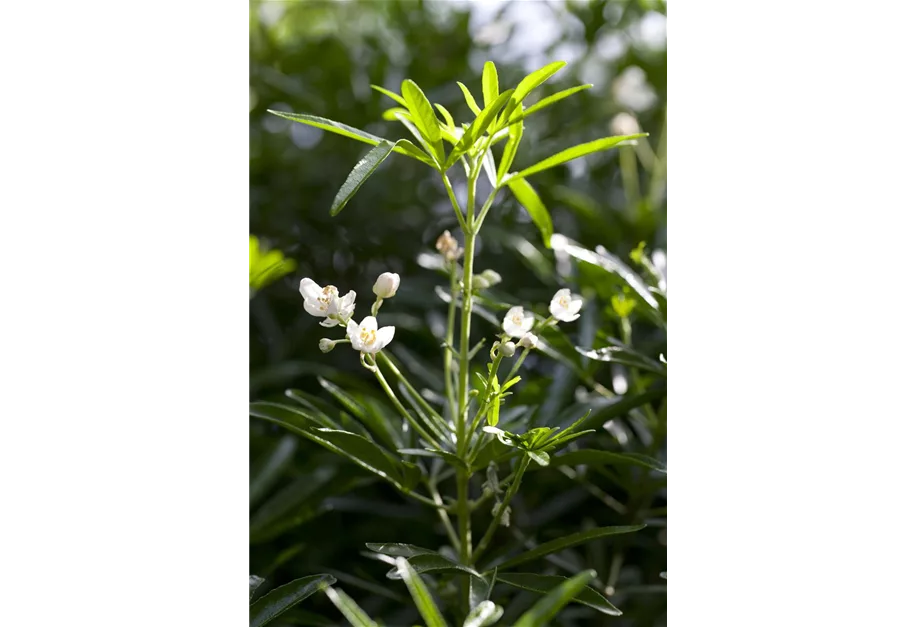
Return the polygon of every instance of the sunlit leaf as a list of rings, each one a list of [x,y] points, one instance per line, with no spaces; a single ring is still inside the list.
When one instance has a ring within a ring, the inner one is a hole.
[[[283,586],[277,588],[260,598],[250,606],[250,627],[260,627],[269,623],[287,610],[316,592],[326,585],[333,585],[336,580],[333,576],[326,574],[321,574],[297,579]]]
[[[411,558],[420,555],[439,555],[436,551],[417,546],[411,544],[397,543],[366,543],[365,546],[375,552],[395,557],[400,557]]]
[[[585,589],[589,581],[596,576],[595,571],[589,570],[580,573],[573,577],[562,582],[546,594],[514,624],[514,627],[540,627],[548,624],[551,619],[562,609]]]
[[[646,132],[632,135],[608,137],[577,145],[562,151],[510,176],[504,183],[523,178],[542,171],[590,154],[610,149],[623,142],[646,136]]]
[[[413,568],[416,572],[421,574],[431,572],[450,572],[454,574],[465,574],[480,578],[482,575],[470,567],[460,564],[437,553],[429,554],[426,553],[407,558]],[[386,574],[389,579],[398,579],[402,577],[401,572],[397,567]]]
[[[469,108],[477,117],[481,112],[481,108],[477,104],[473,96],[468,88],[461,82],[457,82],[463,93],[467,104]]]
[[[266,580],[262,578],[255,575],[250,575],[250,599],[254,594],[257,588]]]
[[[399,104],[403,107],[407,108],[407,104],[404,99],[399,95],[389,90],[379,86],[375,85],[371,85],[371,88],[387,96]]]
[[[649,371],[665,376],[667,371],[660,363],[641,354],[621,342],[597,349],[588,349],[577,346],[576,350],[582,355],[592,360],[607,362],[613,362]]]
[[[342,590],[327,587],[324,592],[332,602],[344,616],[353,627],[378,627],[376,622],[371,619],[357,604],[357,603]]]
[[[466,152],[474,145],[478,138],[482,136],[501,109],[509,100],[512,95],[512,90],[506,90],[491,102],[475,119],[470,128],[465,131],[461,139],[455,146],[446,161],[445,168],[450,167]]]
[[[525,108],[524,111],[514,111],[507,123],[511,125],[520,121],[532,114],[567,97],[594,86],[591,84],[585,84],[579,86],[573,87],[551,95],[539,101],[530,107]]]
[[[330,212],[332,216],[337,215],[356,192],[375,171],[394,149],[396,145],[404,145],[408,144],[407,140],[398,140],[395,144],[386,140],[382,141],[372,149],[357,163],[334,198]]]
[[[499,94],[499,86],[497,70],[493,62],[487,61],[484,66],[482,74],[482,90],[485,106],[490,104]]]
[[[402,95],[415,123],[420,131],[432,147],[437,162],[442,163],[446,160],[443,148],[441,131],[432,106],[419,86],[410,79],[406,79],[402,84]]]
[[[553,232],[553,226],[550,215],[547,209],[534,189],[524,178],[513,178],[508,184],[513,194],[523,207],[527,210],[535,225],[541,233],[544,245],[549,248],[551,247],[551,239]]]
[[[415,603],[427,627],[449,627],[423,581],[419,575],[405,558],[399,557],[396,562],[396,568],[399,574],[400,578],[404,580]]]
[[[619,453],[607,451],[588,449],[583,449],[554,456],[555,463],[572,466],[579,465],[595,466],[600,465],[635,465],[666,473],[666,466],[660,461],[648,456],[635,453]]]
[[[549,554],[593,540],[613,535],[635,532],[644,528],[644,523],[639,525],[611,526],[589,529],[547,542],[508,560],[498,564],[501,571],[505,571],[518,565],[544,556]]]
[[[547,593],[568,579],[558,575],[544,575],[528,573],[499,573],[496,578],[500,581],[519,588],[541,593]],[[613,605],[600,593],[587,585],[571,601],[588,606],[610,616],[621,616],[621,611]]]

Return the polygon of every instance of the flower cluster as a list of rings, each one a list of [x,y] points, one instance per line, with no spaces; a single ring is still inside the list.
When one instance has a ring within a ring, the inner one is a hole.
[[[528,349],[536,348],[538,344],[538,337],[531,332],[536,321],[533,314],[524,310],[522,306],[514,306],[507,311],[502,324],[505,334],[511,338],[520,338],[519,344]],[[558,291],[551,300],[549,307],[551,318],[544,323],[549,324],[555,321],[568,322],[576,320],[579,316],[579,312],[583,304],[583,300],[580,296],[572,294],[569,289],[564,288]]]
[[[304,300],[304,308],[309,314],[324,319],[319,323],[325,327],[343,326],[346,330],[346,338],[339,340],[321,339],[319,343],[320,350],[325,353],[330,352],[336,344],[349,341],[352,347],[363,354],[375,355],[392,341],[395,330],[394,326],[379,327],[375,317],[382,300],[394,296],[400,284],[400,275],[386,272],[379,276],[373,287],[377,300],[373,308],[374,315],[366,317],[358,324],[352,320],[355,309],[356,292],[352,290],[342,297],[337,288],[332,285],[321,287],[310,278],[303,278],[300,284],[300,292]]]

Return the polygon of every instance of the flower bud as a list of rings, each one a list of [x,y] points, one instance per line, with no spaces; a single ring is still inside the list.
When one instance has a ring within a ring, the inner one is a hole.
[[[520,340],[520,345],[524,348],[528,349],[532,349],[537,348],[538,342],[538,337],[528,331]]]
[[[489,282],[483,275],[474,275],[472,279],[472,286],[474,290],[485,289],[491,286]]]
[[[510,341],[505,343],[500,346],[500,351],[504,357],[512,357],[516,350],[516,346],[514,342]]]
[[[487,281],[489,287],[499,284],[502,280],[501,275],[495,271],[491,269],[487,269],[482,272],[480,276]]]
[[[640,132],[640,127],[638,122],[634,116],[627,112],[617,113],[612,120],[611,125],[612,132],[616,135],[632,135]]]
[[[458,247],[458,243],[448,230],[441,234],[436,242],[436,250],[448,261],[455,261],[461,256],[463,249]]]
[[[331,340],[326,338],[322,338],[319,342],[319,347],[322,353],[326,353],[330,352],[335,346],[335,342]]]
[[[397,291],[400,284],[400,276],[396,273],[385,272],[378,277],[373,287],[373,291],[378,297],[383,299],[393,297]]]

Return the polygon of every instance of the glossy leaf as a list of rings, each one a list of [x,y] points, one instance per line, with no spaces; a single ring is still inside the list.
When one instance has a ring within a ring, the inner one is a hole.
[[[666,371],[662,364],[639,353],[621,342],[616,342],[609,346],[593,349],[588,349],[577,346],[575,350],[585,357],[598,361],[619,363],[665,376]]]
[[[581,450],[573,451],[555,457],[555,463],[573,466],[578,465],[596,466],[605,465],[635,465],[666,473],[666,465],[652,457],[635,453],[618,453],[607,451],[588,449]]]
[[[610,526],[591,529],[566,536],[545,543],[503,562],[498,565],[501,570],[505,571],[518,565],[573,546],[597,539],[614,535],[634,532],[642,529],[647,525],[642,525]]]
[[[438,458],[442,459],[454,467],[460,469],[466,469],[466,464],[462,459],[455,454],[450,452],[431,449],[412,449],[399,449],[398,452],[404,455],[428,457]]]
[[[513,99],[515,103],[522,103],[525,97],[566,65],[566,62],[560,61],[550,63],[526,76],[517,86],[514,91]]]
[[[547,209],[534,189],[524,178],[513,178],[508,184],[513,194],[523,207],[527,210],[535,225],[541,233],[544,245],[549,248],[551,247],[551,240],[553,232],[553,226],[550,215]]]
[[[476,607],[490,598],[495,580],[496,582],[497,569],[494,569],[489,577],[470,577],[469,596],[469,607]]]
[[[305,429],[318,426],[324,426],[321,422],[309,413],[298,408],[278,403],[270,402],[258,401],[250,403],[250,415],[259,418],[265,419],[286,426],[295,427],[299,429]]]
[[[416,125],[433,149],[436,161],[441,164],[446,160],[443,148],[441,131],[432,106],[419,86],[413,80],[408,79],[402,82],[402,95]]]
[[[325,586],[334,584],[336,580],[333,576],[326,574],[321,574],[298,579],[275,589],[259,599],[250,606],[250,627],[259,627],[267,624],[289,609]]]
[[[291,461],[300,441],[292,435],[288,434],[279,440],[267,458],[259,466],[250,481],[250,505],[256,503],[279,478],[282,472]]]
[[[497,188],[497,175],[494,157],[491,149],[489,146],[484,156],[483,167],[489,182],[493,188]]]
[[[332,216],[337,215],[365,182],[391,153],[396,145],[406,145],[408,140],[399,140],[395,143],[383,140],[357,163],[334,198],[330,212]]]
[[[551,95],[545,98],[519,112],[514,111],[507,123],[511,125],[519,122],[534,113],[569,96],[594,86],[591,84],[585,84],[579,86],[573,87]]]
[[[391,422],[370,411],[367,403],[361,402],[340,387],[323,377],[318,377],[319,384],[334,397],[342,405],[351,413],[357,417],[372,433],[380,441],[387,447],[396,448],[400,442],[400,436]]]
[[[509,171],[515,158],[523,133],[523,125],[521,120],[509,125],[508,130],[508,139],[502,155],[497,173],[497,181],[501,182]],[[515,109],[512,116],[520,115],[522,111],[522,106],[520,103]]]
[[[508,178],[506,182],[526,177],[531,175],[593,153],[608,150],[623,142],[646,136],[646,132],[632,135],[608,137],[581,144],[568,148],[529,167],[520,172],[514,174]]]
[[[539,465],[543,467],[549,466],[550,462],[550,458],[548,454],[542,451],[527,451],[526,454],[534,461]]]
[[[466,574],[481,578],[482,575],[470,567],[460,564],[437,553],[426,553],[407,558],[417,573],[440,572],[450,572],[456,574]],[[401,572],[396,568],[387,573],[388,579],[397,579],[401,578]]]
[[[445,167],[450,167],[457,161],[459,157],[466,153],[483,134],[504,105],[507,103],[512,95],[512,90],[506,90],[495,99],[478,115],[469,129],[466,129],[461,139],[452,150],[446,162]]]
[[[411,558],[420,555],[439,555],[436,551],[409,544],[399,543],[366,543],[365,546],[375,552],[394,557],[400,557]]]
[[[582,423],[581,427],[599,428],[608,421],[626,414],[632,410],[645,404],[650,404],[666,396],[666,390],[657,388],[648,390],[644,393],[627,395],[620,397],[614,402],[592,413],[587,420]]]
[[[493,62],[487,61],[484,66],[482,74],[482,90],[485,106],[490,104],[499,94],[499,86],[497,70]]]
[[[405,100],[399,95],[391,91],[380,86],[375,85],[371,85],[371,88],[387,96],[399,104],[403,107],[407,108],[407,104]]]
[[[366,470],[391,482],[401,489],[407,491],[414,487],[419,480],[419,469],[409,466],[394,458],[390,454],[373,442],[359,435],[345,431],[309,426],[303,423],[301,418],[291,420],[289,416],[272,411],[265,411],[263,407],[267,403],[252,403],[250,412],[252,416],[264,419],[284,427],[317,443],[324,447],[349,459]]]
[[[519,588],[541,593],[547,593],[568,579],[558,575],[544,575],[528,573],[517,573],[505,574],[501,573],[496,576],[499,581]],[[587,585],[571,601],[588,606],[610,616],[621,616],[621,611],[613,605],[600,593]]]
[[[378,627],[377,623],[370,618],[355,601],[342,590],[331,588],[325,588],[325,593],[331,601],[353,627]]]
[[[338,122],[324,118],[305,114],[297,114],[272,110],[268,110],[268,112],[283,118],[308,125],[375,146],[384,140],[382,138]],[[394,148],[397,153],[412,157],[429,165],[435,166],[433,160],[421,150],[409,142]]]
[[[582,572],[571,578],[565,580],[556,586],[543,597],[515,623],[513,627],[541,627],[548,624],[552,618],[586,588],[587,583],[596,576],[595,571],[589,570]]]
[[[262,578],[255,575],[250,575],[250,600],[254,594],[256,589],[266,580]]]
[[[428,627],[449,627],[435,603],[429,591],[420,576],[405,558],[399,557],[396,562],[396,568],[400,577],[406,584],[418,610]]]
[[[495,624],[503,615],[503,608],[488,600],[486,600],[476,606],[469,614],[463,623],[463,627],[484,627]]]
[[[471,111],[477,116],[481,113],[481,108],[477,104],[473,96],[468,88],[461,82],[457,82],[464,95],[466,103]]]

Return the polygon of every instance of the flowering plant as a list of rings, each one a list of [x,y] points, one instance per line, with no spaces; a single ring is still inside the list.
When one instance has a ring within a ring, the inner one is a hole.
[[[429,508],[436,516],[447,544],[439,551],[380,537],[383,542],[366,544],[374,557],[391,565],[390,579],[403,579],[427,626],[447,624],[421,576],[431,572],[458,582],[452,612],[463,625],[491,625],[499,621],[505,610],[490,598],[496,581],[546,595],[518,620],[515,625],[544,625],[569,602],[576,602],[608,615],[621,614],[601,592],[590,586],[597,574],[587,568],[571,578],[517,572],[518,566],[594,539],[638,531],[644,524],[605,526],[560,538],[513,556],[502,555],[492,543],[500,527],[511,526],[511,503],[533,461],[534,468],[551,466],[553,455],[602,424],[585,412],[567,424],[527,428],[520,416],[507,417],[506,407],[527,356],[536,350],[551,358],[561,357],[553,343],[581,317],[586,300],[568,287],[559,287],[550,302],[527,308],[529,304],[508,303],[501,321],[481,305],[483,293],[503,280],[492,270],[474,273],[475,254],[485,220],[503,189],[527,210],[542,237],[542,243],[576,257],[576,244],[555,233],[549,212],[528,178],[582,156],[631,143],[646,133],[607,137],[568,148],[525,168],[514,170],[527,116],[591,86],[582,85],[556,93],[528,106],[523,103],[529,94],[564,66],[563,62],[552,63],[525,77],[520,83],[501,92],[496,67],[489,61],[482,72],[482,107],[467,87],[459,83],[473,120],[460,125],[446,108],[429,102],[419,85],[405,79],[400,95],[373,85],[397,104],[385,114],[386,119],[400,122],[414,139],[387,140],[334,121],[310,115],[271,111],[276,115],[374,146],[355,166],[332,203],[331,215],[338,214],[366,181],[393,152],[428,165],[442,182],[463,237],[463,245],[447,230],[434,243],[449,286],[440,293],[446,303],[447,323],[442,339],[443,397],[432,397],[410,380],[386,349],[398,341],[395,325],[380,326],[379,315],[385,302],[396,297],[402,280],[392,271],[379,275],[373,286],[374,300],[364,318],[356,314],[363,297],[352,289],[344,294],[335,285],[319,285],[329,277],[302,278],[299,287],[306,313],[328,329],[341,329],[339,338],[322,338],[318,348],[324,354],[348,343],[365,369],[372,373],[402,424],[393,425],[361,407],[342,390],[325,386],[366,424],[360,425],[337,420],[303,395],[288,393],[298,406],[257,401],[250,406],[251,415],[281,426],[344,457],[397,489],[402,495]],[[300,579],[261,598],[252,616],[268,616],[267,606],[291,604],[322,588],[352,625],[376,625],[343,590],[331,587],[338,579],[330,573]],[[487,313],[500,332],[474,341],[471,322],[473,313]],[[464,206],[458,201],[449,175],[459,164],[467,185]],[[659,472],[659,463],[621,454],[615,462],[647,466]],[[491,512],[482,531],[474,529],[473,514],[487,504]],[[477,193],[482,171],[491,189],[479,207]],[[583,356],[598,361],[614,361],[594,349],[578,348]],[[616,311],[624,311],[631,302],[622,290]],[[499,162],[492,151],[503,144]],[[664,361],[653,367],[664,372]]]

